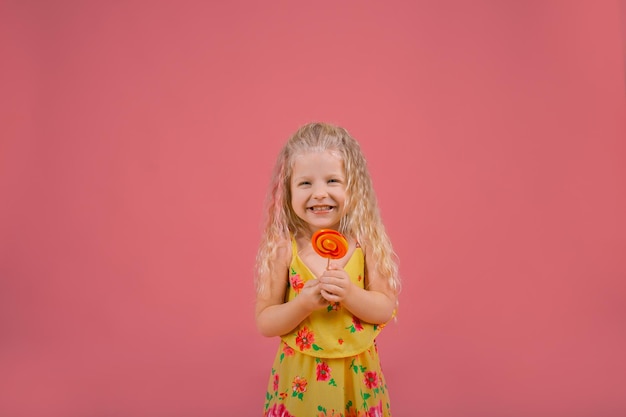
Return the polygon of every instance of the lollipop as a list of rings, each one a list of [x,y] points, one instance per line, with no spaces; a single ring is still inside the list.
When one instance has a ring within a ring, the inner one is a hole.
[[[334,230],[326,229],[320,229],[312,235],[312,244],[314,249],[319,255],[328,259],[328,268],[330,265],[330,259],[338,259],[344,257],[348,251],[348,241],[342,234]]]

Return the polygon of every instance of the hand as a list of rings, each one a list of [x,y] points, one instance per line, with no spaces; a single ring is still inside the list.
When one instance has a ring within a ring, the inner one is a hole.
[[[329,267],[322,275],[319,279],[320,285],[320,292],[322,297],[329,302],[341,302],[346,298],[352,289],[353,285],[347,272],[343,269],[331,263]]]
[[[321,292],[320,283],[318,279],[310,279],[304,283],[304,285],[296,300],[300,300],[300,302],[304,302],[307,308],[313,311],[323,307],[327,307],[328,303],[322,295]]]

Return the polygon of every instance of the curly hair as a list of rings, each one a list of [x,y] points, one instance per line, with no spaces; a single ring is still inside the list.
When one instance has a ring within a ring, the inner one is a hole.
[[[397,292],[401,288],[398,273],[397,259],[381,219],[375,194],[365,159],[358,142],[342,127],[317,122],[304,125],[290,138],[279,153],[272,177],[266,202],[266,217],[256,261],[256,290],[260,292],[268,285],[260,278],[268,276],[270,259],[275,255],[279,243],[306,230],[306,224],[294,212],[291,203],[291,179],[295,157],[306,153],[329,151],[342,159],[346,177],[346,197],[344,210],[340,222],[339,231],[347,236],[351,236],[363,246],[369,248],[378,261],[374,267],[381,276],[388,278],[389,283]]]

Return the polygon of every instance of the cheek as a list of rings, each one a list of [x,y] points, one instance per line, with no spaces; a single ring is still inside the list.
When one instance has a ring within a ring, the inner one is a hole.
[[[292,191],[291,196],[290,202],[292,207],[293,207],[299,204],[301,199],[302,199],[300,194],[296,191]]]
[[[345,194],[343,200],[341,204],[342,206],[342,211],[344,215],[348,208],[352,203],[351,202],[351,199],[346,195]]]

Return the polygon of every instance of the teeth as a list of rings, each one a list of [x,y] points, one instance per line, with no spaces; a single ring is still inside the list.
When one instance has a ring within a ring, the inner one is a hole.
[[[329,210],[333,207],[329,206],[317,206],[309,208],[313,211],[324,211]]]

